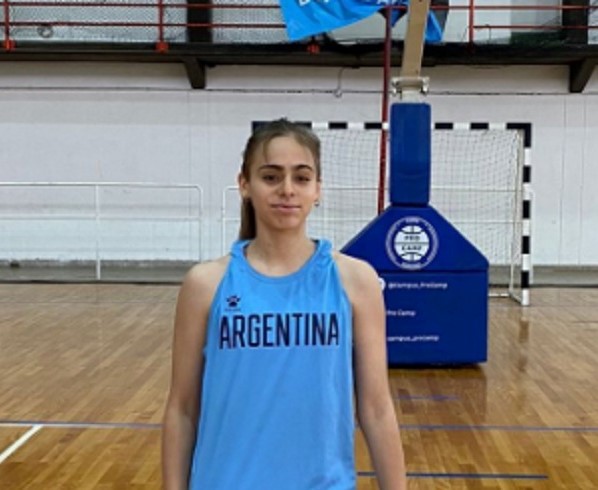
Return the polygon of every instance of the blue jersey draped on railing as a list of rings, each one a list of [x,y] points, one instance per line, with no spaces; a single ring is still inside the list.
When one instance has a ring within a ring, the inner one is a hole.
[[[386,5],[390,4],[399,6],[408,4],[410,0],[280,0],[281,8],[286,25],[287,32],[290,40],[295,41],[310,36],[327,32],[362,20],[377,12]],[[426,42],[439,42],[442,38],[442,29],[434,14],[430,12],[428,19],[426,31]],[[404,14],[405,10],[393,10],[391,19],[393,26]]]

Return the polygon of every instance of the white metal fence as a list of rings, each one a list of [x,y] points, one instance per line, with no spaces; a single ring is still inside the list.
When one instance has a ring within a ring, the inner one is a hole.
[[[126,262],[160,261],[202,261],[204,249],[202,227],[204,200],[204,191],[199,185],[125,182],[0,182],[0,256],[13,263],[32,262],[95,263],[95,280],[102,280],[102,265],[104,261]]]

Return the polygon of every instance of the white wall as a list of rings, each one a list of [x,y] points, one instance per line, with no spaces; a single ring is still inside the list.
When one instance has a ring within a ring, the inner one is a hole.
[[[510,12],[512,23],[516,25],[534,25],[543,26],[560,25],[562,22],[562,11],[557,8],[562,6],[562,0],[527,0],[524,5],[532,7],[538,6],[541,7],[558,7],[554,9],[535,10],[531,9],[514,10]],[[525,32],[542,32],[537,30],[528,30]],[[544,32],[554,32],[551,29]],[[517,6],[517,1],[512,4]]]
[[[233,183],[251,121],[283,116],[303,120],[379,120],[381,69],[341,70],[330,68],[219,67],[208,71],[208,90],[190,91],[183,67],[177,65],[45,63],[4,63],[0,64],[0,181],[141,181],[200,184],[205,190],[207,226],[214,230],[205,244],[204,257],[220,253],[219,218],[222,188]],[[598,265],[598,170],[594,155],[598,154],[598,77],[595,73],[583,95],[567,94],[567,69],[562,67],[442,67],[426,70],[432,81],[431,102],[435,121],[519,121],[534,123],[533,175],[533,263],[555,265]],[[19,258],[19,252],[0,225],[0,259]],[[10,204],[0,187],[0,214],[11,211]],[[47,230],[39,226],[33,231],[36,241],[43,241]],[[171,256],[183,254],[186,245]],[[154,236],[158,245],[163,237]]]

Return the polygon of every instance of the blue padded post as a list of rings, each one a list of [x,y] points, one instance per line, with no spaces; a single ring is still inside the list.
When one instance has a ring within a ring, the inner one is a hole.
[[[412,206],[428,206],[430,195],[431,165],[431,109],[429,105],[424,103],[406,103],[402,102],[391,105],[390,132],[390,145],[391,149],[390,162],[390,195],[391,205]]]

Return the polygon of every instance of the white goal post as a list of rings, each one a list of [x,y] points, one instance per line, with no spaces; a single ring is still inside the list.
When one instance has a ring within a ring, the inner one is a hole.
[[[478,122],[469,123],[435,122],[432,134],[432,164],[431,205],[444,216],[487,257],[490,263],[490,276],[491,296],[510,296],[526,306],[530,304],[531,241],[531,163],[532,125],[528,123],[500,123]],[[322,143],[323,196],[320,207],[315,209],[309,220],[310,235],[330,238],[336,248],[340,248],[376,216],[380,135],[387,127],[378,122],[361,123],[357,122],[332,121],[328,122],[300,122],[312,129],[319,137]],[[238,230],[239,197],[234,187],[223,191],[222,214],[222,239],[223,251],[227,251]],[[254,122],[254,127],[262,123]]]

